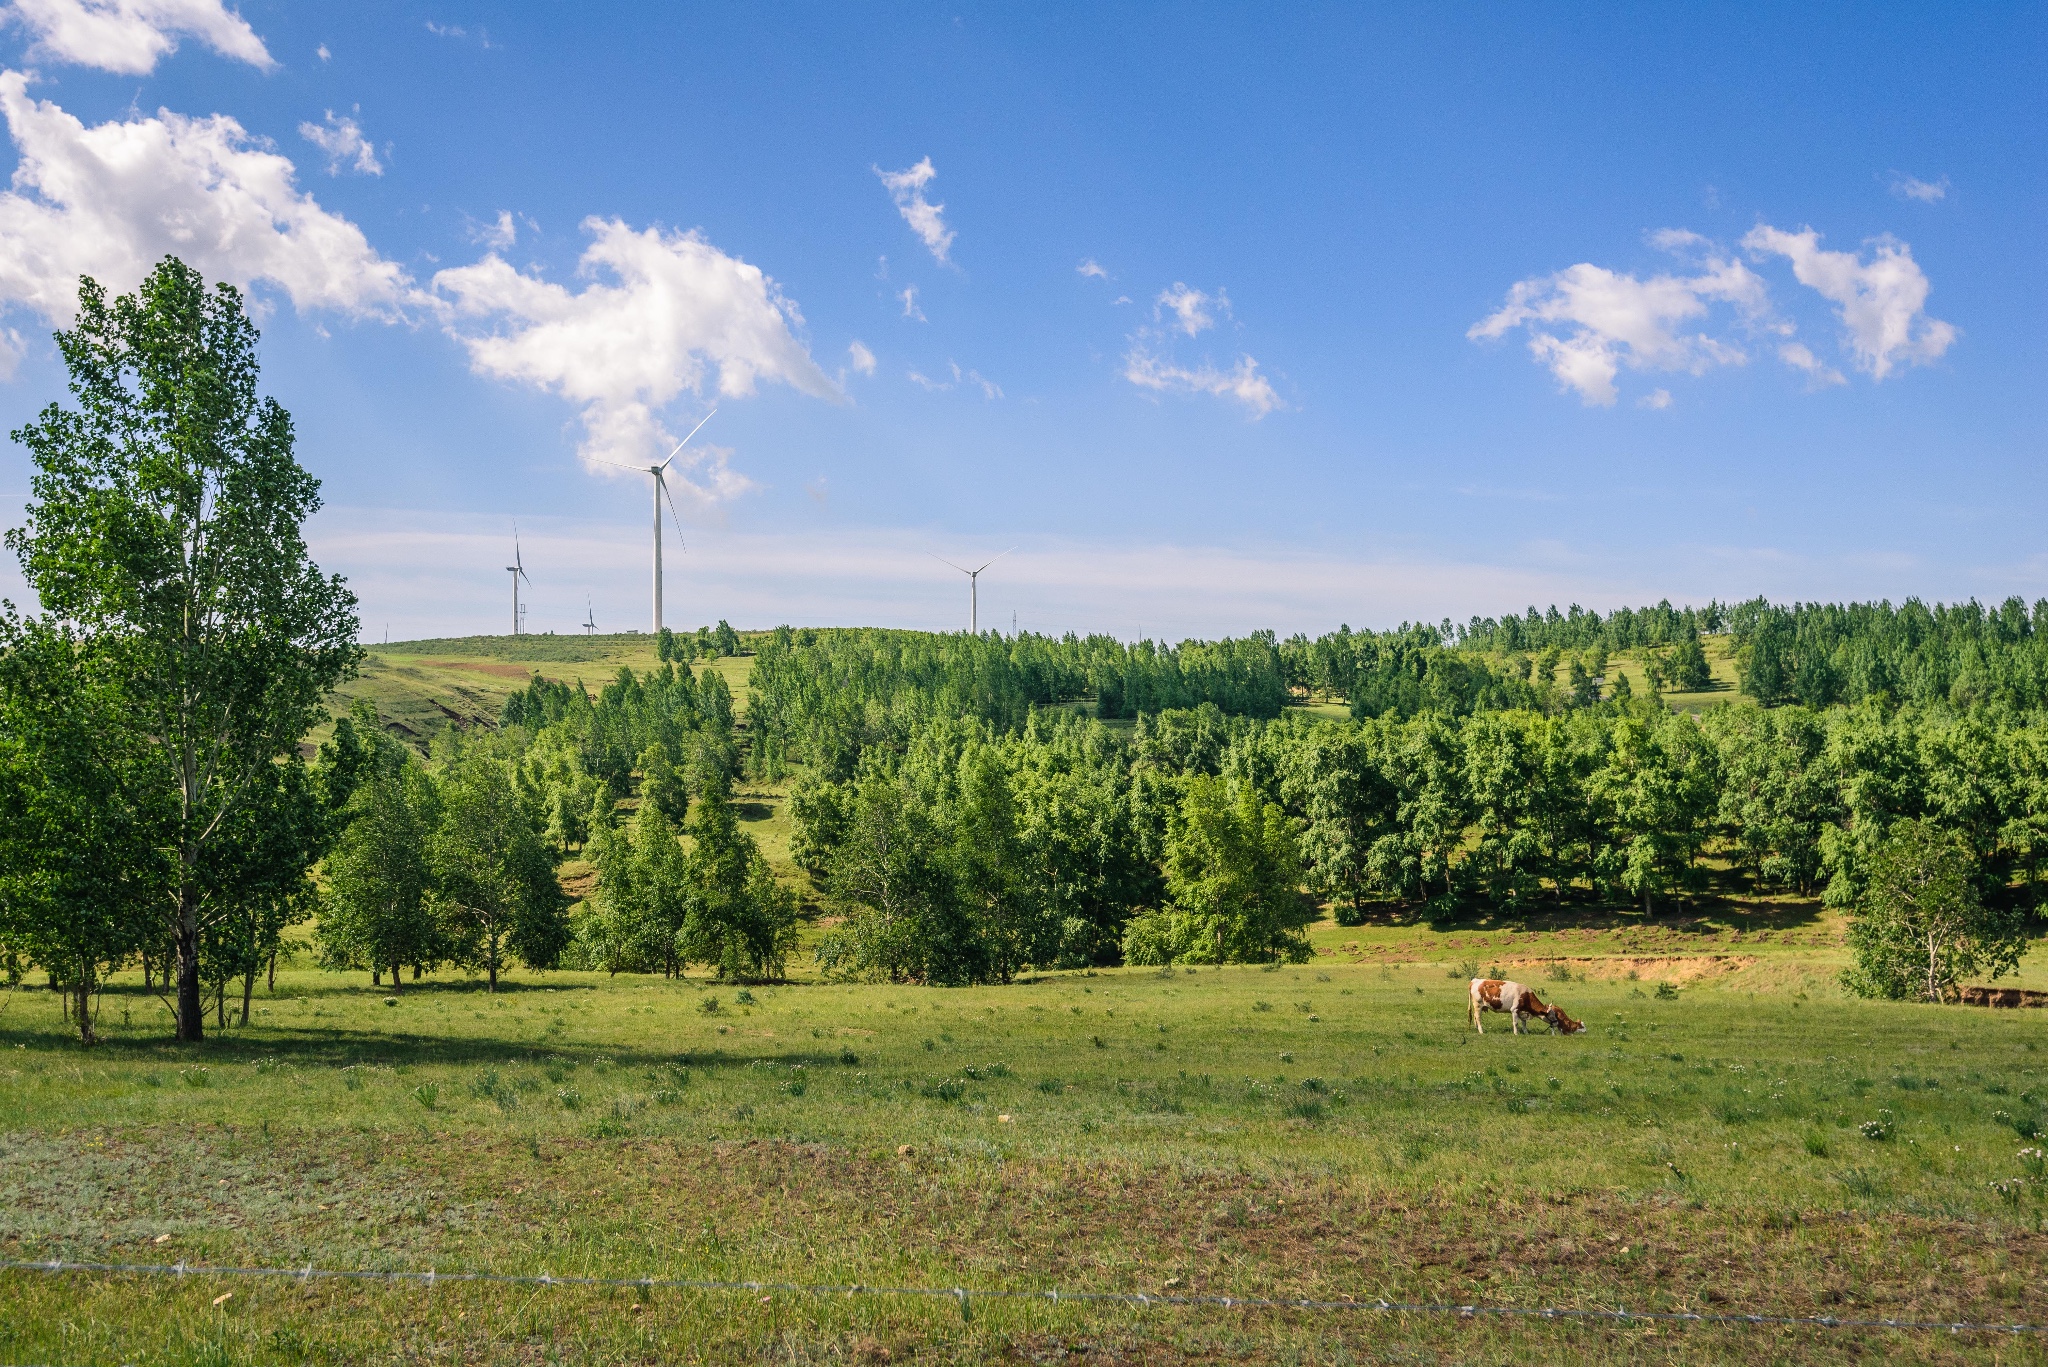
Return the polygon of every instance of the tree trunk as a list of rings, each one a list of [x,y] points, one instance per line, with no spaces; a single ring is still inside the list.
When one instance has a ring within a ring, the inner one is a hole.
[[[277,952],[274,948],[268,959],[267,986],[267,991],[274,993],[275,989],[275,979],[277,959]]]
[[[240,1026],[246,1029],[250,1023],[251,1000],[257,969],[252,964],[245,973],[241,1005]]]
[[[88,1046],[97,1043],[92,1026],[89,996],[92,988],[93,966],[90,960],[82,957],[80,974],[77,986],[77,1019],[82,1043]]]
[[[189,885],[181,890],[178,922],[175,931],[177,970],[177,1039],[181,1042],[198,1043],[204,1040],[203,1005],[200,979],[197,889]]]
[[[373,973],[372,983],[373,987],[382,986],[381,969],[373,965],[372,975]]]
[[[402,981],[399,963],[395,962],[391,968],[391,974],[392,992],[394,996],[402,995]]]
[[[226,979],[224,975],[217,984],[216,995],[217,1028],[223,1032],[227,1029],[225,1004],[225,987]]]

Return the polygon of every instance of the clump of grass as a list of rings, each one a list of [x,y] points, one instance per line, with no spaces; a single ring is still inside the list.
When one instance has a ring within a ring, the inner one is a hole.
[[[409,1094],[416,1102],[429,1111],[437,1109],[439,1094],[439,1085],[430,1081],[419,1084]]]
[[[935,1051],[937,1046],[933,1039],[927,1037],[922,1040],[922,1046],[925,1051]]]
[[[719,998],[714,995],[706,995],[698,1001],[697,1010],[701,1013],[707,1015],[717,1015],[722,1009]]]
[[[580,1092],[573,1088],[561,1088],[557,1094],[557,1099],[560,1105],[564,1110],[575,1111],[580,1109],[582,1105],[582,1098]]]
[[[1105,1049],[1108,1047],[1106,1043],[1100,1035],[1093,1035],[1090,1037],[1094,1048]]]
[[[1671,982],[1667,980],[1658,983],[1653,996],[1660,1000],[1676,1000],[1680,994],[1679,989]]]
[[[735,996],[735,1004],[743,1006],[751,1006],[756,1004],[756,999],[749,989],[743,987],[739,989]]]
[[[1063,1093],[1067,1084],[1061,1079],[1054,1077],[1047,1077],[1039,1080],[1035,1085],[1036,1090],[1042,1093],[1053,1095]]]
[[[1817,1131],[1808,1131],[1803,1138],[1803,1145],[1806,1152],[1813,1157],[1824,1158],[1828,1156],[1828,1143],[1825,1135]]]
[[[1568,983],[1573,980],[1573,975],[1569,964],[1564,961],[1560,960],[1551,963],[1546,970],[1546,976],[1550,981]]]
[[[1479,964],[1475,961],[1467,961],[1455,965],[1448,969],[1446,974],[1447,978],[1455,980],[1461,979],[1468,980],[1479,976]]]
[[[180,1078],[188,1087],[197,1088],[203,1088],[210,1087],[212,1082],[210,1070],[202,1067],[180,1071]]]
[[[1274,1009],[1271,1003],[1261,1000],[1255,1000],[1252,1006],[1253,1011],[1259,1013],[1269,1012]]]
[[[1325,1103],[1320,1098],[1306,1097],[1292,1100],[1283,1107],[1283,1112],[1287,1117],[1301,1120],[1311,1125],[1316,1124],[1325,1118],[1327,1111]]]
[[[843,1065],[851,1067],[858,1066],[860,1062],[860,1056],[850,1049],[842,1052],[839,1057],[839,1062]]]
[[[1884,1120],[1869,1120],[1861,1123],[1858,1128],[1863,1137],[1874,1142],[1882,1142],[1888,1140],[1892,1134],[1891,1128]]]
[[[925,1081],[918,1089],[919,1095],[925,1098],[945,1102],[957,1102],[965,1096],[966,1087],[964,1082],[954,1077]]]

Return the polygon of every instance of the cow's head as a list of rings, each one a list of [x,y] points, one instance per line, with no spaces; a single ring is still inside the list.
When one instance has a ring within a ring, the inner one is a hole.
[[[1587,1028],[1584,1023],[1570,1018],[1560,1007],[1552,1005],[1545,1013],[1545,1017],[1551,1029],[1560,1033],[1570,1034],[1583,1033]]]

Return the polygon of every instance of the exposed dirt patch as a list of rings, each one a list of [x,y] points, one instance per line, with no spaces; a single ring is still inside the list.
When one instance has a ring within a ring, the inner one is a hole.
[[[1691,984],[1726,976],[1754,966],[1758,958],[1748,955],[1708,955],[1704,956],[1633,957],[1622,956],[1577,958],[1565,957],[1515,958],[1499,960],[1499,967],[1516,970],[1546,970],[1553,965],[1562,964],[1570,968],[1574,976],[1600,981],[1628,980],[1632,975],[1641,980]]]

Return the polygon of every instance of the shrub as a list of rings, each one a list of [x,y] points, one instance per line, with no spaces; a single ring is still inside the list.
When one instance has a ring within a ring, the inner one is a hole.
[[[1676,1000],[1680,994],[1676,985],[1667,980],[1658,983],[1654,993],[1655,997],[1660,1000]]]
[[[1546,977],[1553,982],[1570,982],[1574,979],[1570,966],[1566,961],[1558,960],[1551,963],[1546,970]]]

